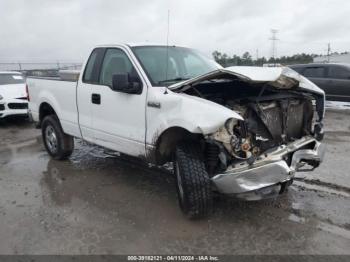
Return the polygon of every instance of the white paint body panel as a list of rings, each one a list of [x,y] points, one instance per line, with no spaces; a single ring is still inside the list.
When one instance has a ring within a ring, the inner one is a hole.
[[[30,98],[29,108],[32,114],[34,121],[38,121],[39,115],[39,108],[42,103],[46,103],[50,105],[55,111],[57,115],[60,120],[62,128],[66,133],[76,137],[80,137],[80,134],[78,122],[78,117],[76,101],[76,88],[77,82],[60,81],[54,80],[31,78],[27,78],[27,82],[29,90]]]
[[[213,102],[196,97],[183,94],[175,93],[169,90],[165,92],[166,89],[161,87],[151,87],[148,92],[148,101],[158,103],[159,103],[161,108],[147,107],[147,134],[146,141],[147,145],[154,145],[157,137],[167,129],[171,127],[181,127],[192,133],[207,134],[213,133],[224,124],[227,119],[231,118],[242,119],[240,115],[235,112]]]

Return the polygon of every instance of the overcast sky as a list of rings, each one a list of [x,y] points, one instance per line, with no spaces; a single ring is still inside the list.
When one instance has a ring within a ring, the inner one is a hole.
[[[0,0],[0,61],[35,60],[45,61],[60,60],[80,61],[85,57],[90,48],[97,44],[125,42],[149,42],[166,43],[167,14],[170,9],[170,28],[169,43],[197,48],[208,54],[215,50],[240,55],[247,50],[255,57],[258,48],[259,56],[271,56],[270,28],[278,29],[277,56],[286,55],[303,52],[325,54],[329,41],[333,51],[350,51],[350,1],[342,0],[197,0],[59,0]]]

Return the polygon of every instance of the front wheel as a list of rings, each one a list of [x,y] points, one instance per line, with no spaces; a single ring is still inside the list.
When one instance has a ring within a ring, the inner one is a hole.
[[[42,136],[45,147],[47,151],[51,157],[57,160],[62,160],[68,158],[72,154],[74,147],[74,142],[73,137],[68,135],[64,133],[58,119],[55,115],[46,116],[42,122]]]
[[[212,197],[211,182],[204,163],[202,151],[197,143],[187,142],[177,146],[175,154],[174,165],[174,169],[177,181],[177,188],[179,203],[181,209],[185,215],[192,219],[196,219],[204,217],[211,213],[212,207]]]

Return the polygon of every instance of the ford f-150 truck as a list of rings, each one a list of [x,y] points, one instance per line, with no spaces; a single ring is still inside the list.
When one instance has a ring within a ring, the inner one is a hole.
[[[301,169],[312,170],[319,165],[323,158],[324,148],[320,142],[323,138],[324,92],[311,82],[291,69],[284,67],[269,68],[251,67],[235,67],[223,68],[194,49],[174,46],[121,44],[100,46],[93,49],[81,72],[61,71],[58,79],[28,78],[30,110],[33,119],[42,130],[43,142],[48,153],[55,159],[66,159],[71,155],[74,145],[73,137],[80,138],[89,142],[127,155],[140,157],[151,163],[158,165],[173,163],[180,207],[189,218],[199,218],[211,213],[213,193],[217,192],[247,200],[254,200],[281,195],[292,182],[295,172]]]

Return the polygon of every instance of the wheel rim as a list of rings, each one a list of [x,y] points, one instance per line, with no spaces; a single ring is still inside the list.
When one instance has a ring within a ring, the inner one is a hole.
[[[177,180],[177,182],[179,194],[181,201],[182,202],[183,202],[184,196],[184,191],[182,183],[182,180],[179,169],[179,166],[177,162],[175,162],[175,169]]]
[[[56,153],[57,151],[57,137],[54,128],[50,125],[48,125],[45,130],[45,136],[46,144],[48,148],[51,153]]]

